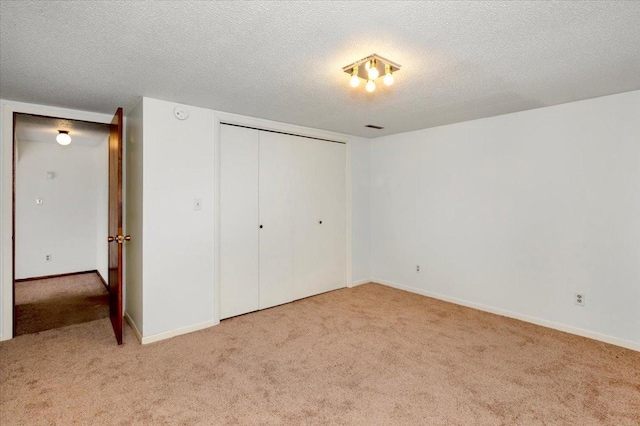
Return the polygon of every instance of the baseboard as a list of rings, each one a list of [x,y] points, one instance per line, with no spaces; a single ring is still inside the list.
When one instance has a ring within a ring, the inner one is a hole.
[[[523,321],[541,326],[603,342],[637,351],[640,351],[640,343],[618,338],[604,334],[534,317],[477,303],[423,290],[389,281],[373,278],[372,277],[371,282],[418,294],[440,300],[479,310]]]
[[[365,284],[372,282],[372,280],[370,279],[360,279],[362,280],[358,280],[352,281],[350,288],[351,287],[355,287],[360,285]]]
[[[141,344],[147,344],[152,343],[171,338],[176,336],[193,332],[197,331],[214,326],[219,324],[219,321],[215,320],[208,321],[181,328],[161,333],[156,334],[149,336],[141,337]]]
[[[109,290],[109,286],[108,284],[102,275],[98,270],[95,270],[95,272],[102,283],[107,290]]]
[[[81,271],[66,273],[59,274],[55,274],[43,276],[25,278],[15,279],[15,283],[23,282],[39,280],[50,279],[70,276],[77,275],[87,274],[97,272],[96,270],[87,270],[85,271]]]
[[[134,332],[134,334],[140,343],[142,343],[142,335],[140,331],[135,323],[128,313],[128,312],[125,311],[124,316],[125,319]]]

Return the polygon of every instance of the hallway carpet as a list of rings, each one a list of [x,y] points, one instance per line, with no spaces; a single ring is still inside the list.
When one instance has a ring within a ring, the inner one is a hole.
[[[338,424],[371,425],[640,425],[640,353],[375,284],[369,284],[350,289],[344,289],[223,321],[219,326],[142,347],[127,327],[124,346],[116,347],[109,319],[23,336],[0,344],[0,424],[5,425],[130,425]]]
[[[96,320],[109,317],[109,294],[96,273],[87,273],[46,279],[17,282],[15,287],[16,331],[17,336]]]

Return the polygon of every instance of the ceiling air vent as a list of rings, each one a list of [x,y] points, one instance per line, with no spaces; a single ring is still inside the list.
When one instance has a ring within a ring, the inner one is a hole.
[[[365,127],[374,129],[379,130],[384,129],[384,127],[375,125],[368,124],[370,125],[365,125]]]

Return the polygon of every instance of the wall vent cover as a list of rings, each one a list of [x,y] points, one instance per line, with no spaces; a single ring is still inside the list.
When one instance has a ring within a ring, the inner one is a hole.
[[[364,126],[364,127],[370,128],[378,130],[384,129],[384,127],[370,124]]]

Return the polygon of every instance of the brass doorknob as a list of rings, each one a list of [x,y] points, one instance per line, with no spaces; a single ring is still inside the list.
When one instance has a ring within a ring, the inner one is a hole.
[[[115,237],[109,236],[108,238],[108,242],[118,242],[116,243],[121,244],[125,241],[129,241],[131,240],[131,236],[129,235],[124,236],[122,235],[116,235]]]

